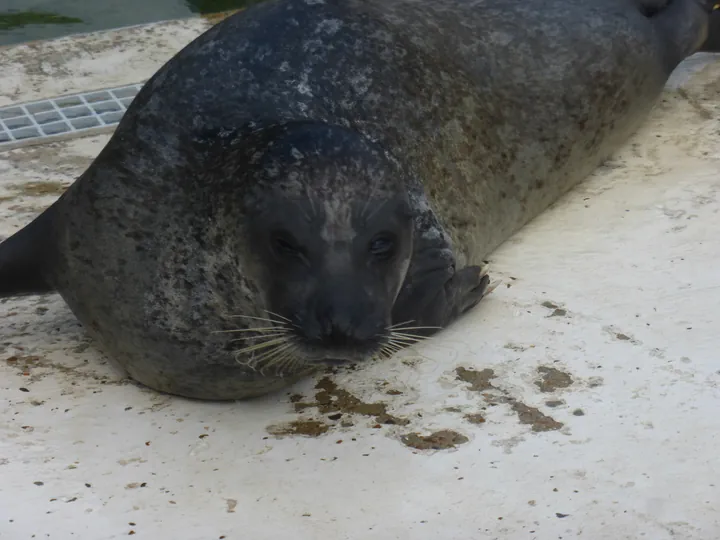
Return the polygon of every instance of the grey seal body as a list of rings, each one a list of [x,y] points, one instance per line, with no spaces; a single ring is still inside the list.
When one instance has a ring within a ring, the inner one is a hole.
[[[140,91],[110,141],[86,171],[46,213],[0,246],[0,269],[5,295],[57,290],[103,348],[139,382],[162,391],[202,399],[239,399],[263,394],[287,385],[326,363],[358,360],[397,349],[450,323],[482,298],[489,280],[480,263],[490,252],[584,178],[625,141],[645,119],[674,68],[706,40],[707,13],[696,0],[547,0],[541,3],[492,0],[271,0],[222,21],[179,52]]]

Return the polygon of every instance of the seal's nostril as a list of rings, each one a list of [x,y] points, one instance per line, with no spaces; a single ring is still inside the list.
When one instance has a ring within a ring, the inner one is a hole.
[[[332,324],[322,338],[324,342],[335,347],[344,347],[356,345],[358,344],[357,339],[349,333],[333,325]]]

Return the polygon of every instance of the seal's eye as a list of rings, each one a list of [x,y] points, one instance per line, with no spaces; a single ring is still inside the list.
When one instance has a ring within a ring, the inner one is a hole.
[[[294,240],[290,234],[284,231],[275,231],[272,236],[272,247],[276,254],[280,256],[299,256],[303,253],[301,249]]]
[[[386,260],[392,257],[395,251],[395,241],[393,236],[388,233],[381,233],[372,239],[369,245],[369,252],[376,258],[382,260]]]

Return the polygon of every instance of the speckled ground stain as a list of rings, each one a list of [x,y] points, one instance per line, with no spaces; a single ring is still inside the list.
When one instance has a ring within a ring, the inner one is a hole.
[[[72,379],[92,380],[103,385],[117,385],[134,384],[130,379],[126,378],[118,379],[103,375],[98,375],[94,373],[82,371],[75,367],[71,367],[49,361],[42,357],[31,355],[14,355],[4,360],[8,366],[16,368],[21,376],[26,377],[25,381],[31,383],[36,382],[48,376],[60,373]]]
[[[422,436],[417,433],[411,433],[401,437],[402,443],[409,447],[421,450],[439,450],[455,448],[458,445],[466,443],[470,440],[463,435],[451,430],[441,430],[426,436]]]
[[[470,384],[469,390],[479,392],[486,392],[490,390],[497,391],[501,395],[494,395],[487,393],[482,394],[489,405],[508,404],[517,415],[520,423],[530,425],[534,432],[552,431],[561,429],[564,424],[543,413],[539,409],[528,406],[512,397],[505,391],[492,384],[492,380],[495,376],[494,371],[490,369],[478,371],[461,367],[456,369],[457,379]]]

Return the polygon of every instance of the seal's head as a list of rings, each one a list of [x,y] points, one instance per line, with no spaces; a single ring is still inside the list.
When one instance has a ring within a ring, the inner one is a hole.
[[[376,146],[354,131],[324,124],[304,123],[284,127],[256,154],[251,167],[252,187],[245,199],[246,226],[258,264],[255,277],[262,285],[268,310],[285,321],[295,356],[304,363],[340,363],[365,359],[379,352],[387,341],[393,305],[405,278],[412,251],[413,225],[404,179],[395,164]]]

